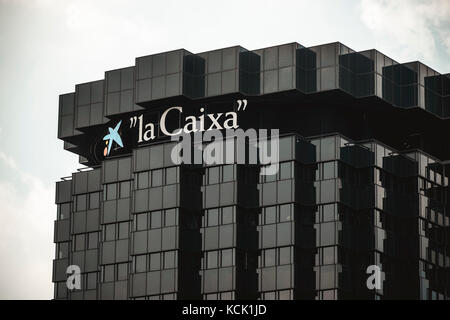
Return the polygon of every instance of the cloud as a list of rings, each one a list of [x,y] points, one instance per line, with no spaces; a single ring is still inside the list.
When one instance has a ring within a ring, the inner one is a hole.
[[[41,180],[24,172],[18,168],[14,159],[0,152],[0,170],[9,170],[10,176],[16,179],[0,179],[0,201],[1,205],[0,222],[2,229],[0,233],[0,299],[51,299],[53,295],[53,287],[51,282],[52,266],[52,261],[54,253],[53,238],[53,220],[55,215],[54,194],[53,188],[44,185]]]
[[[438,52],[438,46],[442,44],[447,54],[450,54],[450,2],[447,0],[430,0],[426,1],[412,0],[362,0],[360,4],[360,18],[367,28],[372,31],[375,36],[377,42],[377,46],[381,51],[386,50],[396,55],[392,57],[400,62],[406,62],[420,58],[428,62],[436,61]]]
[[[17,169],[17,166],[15,160],[11,157],[2,152],[0,152],[0,160],[4,162],[7,166],[13,169]],[[1,127],[0,129],[0,135],[1,133]]]

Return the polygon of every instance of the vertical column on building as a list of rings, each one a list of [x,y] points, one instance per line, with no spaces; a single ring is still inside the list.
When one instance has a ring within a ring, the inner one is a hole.
[[[374,185],[374,153],[368,147],[352,143],[346,143],[339,137],[340,142],[337,166],[337,174],[340,180],[338,212],[341,229],[338,233],[339,243],[337,257],[342,266],[342,271],[338,279],[338,299],[375,299],[375,294],[382,295],[382,289],[371,290],[367,286],[367,279],[371,274],[366,273],[368,266],[375,265],[381,268],[382,256],[385,250],[384,241],[386,237],[385,226],[378,222],[380,218],[379,210],[383,210],[383,190],[381,186]],[[322,175],[326,176],[326,164],[324,164]],[[380,279],[383,274],[379,273]],[[376,198],[381,200],[377,202]]]
[[[202,280],[202,294],[204,300],[239,299],[256,299],[256,283],[257,239],[256,226],[258,209],[256,187],[258,171],[258,167],[233,164],[226,164],[222,165],[205,165],[202,190],[203,194],[202,247],[203,252],[201,276]]]
[[[89,170],[85,171],[80,171],[72,175],[72,196],[73,200],[72,213],[70,218],[71,242],[70,264],[80,268],[81,274],[81,290],[74,289],[70,291],[69,299],[75,300],[79,300],[83,299],[88,300],[97,299],[98,295],[98,282],[99,274],[98,257],[99,237],[100,233],[99,222],[99,213],[101,192],[100,175],[100,169]]]
[[[367,298],[359,295],[365,291],[360,289],[365,285],[365,268],[374,258],[370,240],[374,232],[370,222],[373,205],[371,198],[373,194],[373,185],[370,172],[370,151],[351,143],[340,135],[331,135],[310,140],[316,146],[316,153],[317,169],[315,177],[315,183],[316,201],[318,205],[315,222],[317,250],[315,260],[316,286],[316,299],[325,300]]]
[[[54,299],[68,299],[67,277],[66,272],[69,262],[71,251],[71,239],[70,224],[72,212],[72,182],[70,177],[56,183],[56,195],[55,200],[57,207],[57,217],[54,224],[55,232],[54,230],[55,254],[55,258],[53,261],[53,276],[52,280],[54,283]]]
[[[279,143],[279,171],[270,175],[261,175],[259,185],[261,213],[259,219],[259,245],[260,253],[258,265],[259,285],[259,293],[261,300],[314,298],[314,286],[313,260],[315,250],[313,221],[315,206],[313,178],[314,168],[314,146],[292,135],[280,138]]]
[[[100,253],[99,262],[101,270],[100,287],[100,299],[112,299],[119,300],[128,298],[130,266],[131,262],[130,249],[131,207],[133,177],[132,172],[132,157],[126,157],[104,160],[102,168],[102,176],[103,196],[101,216],[100,223],[101,221]]]
[[[200,260],[200,234],[199,230],[201,214],[201,195],[200,191],[201,179],[201,170],[194,167],[173,164],[171,154],[174,143],[164,143],[136,149],[133,154],[135,182],[133,194],[133,222],[131,258],[133,262],[131,272],[131,278],[132,284],[130,294],[131,299],[200,299],[200,280],[199,276]]]

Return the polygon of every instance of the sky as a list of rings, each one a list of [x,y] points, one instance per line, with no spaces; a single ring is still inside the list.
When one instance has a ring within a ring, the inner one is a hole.
[[[80,168],[77,156],[63,149],[63,144],[57,137],[58,98],[60,94],[73,92],[76,84],[104,78],[105,71],[134,65],[135,57],[182,48],[194,53],[236,45],[252,50],[294,41],[307,46],[339,41],[357,51],[375,48],[398,62],[420,61],[441,73],[450,73],[450,0],[374,0],[258,1],[212,0],[202,1],[62,0],[0,0],[0,299],[53,299],[52,262],[54,256],[53,229],[56,212],[54,189],[56,181]]]

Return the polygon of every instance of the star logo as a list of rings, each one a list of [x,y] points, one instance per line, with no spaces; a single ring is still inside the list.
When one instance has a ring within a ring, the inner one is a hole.
[[[109,132],[108,134],[103,137],[103,140],[107,141],[105,143],[106,145],[103,153],[105,157],[106,156],[110,154],[110,151],[114,142],[115,142],[121,147],[123,147],[123,143],[121,138],[118,132],[119,129],[122,121],[121,122],[120,120],[113,130],[111,127],[108,128]]]

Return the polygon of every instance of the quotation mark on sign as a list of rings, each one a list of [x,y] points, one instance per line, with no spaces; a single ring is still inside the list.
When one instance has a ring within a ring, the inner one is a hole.
[[[130,117],[130,128],[135,127],[137,123],[138,119],[138,117],[136,116],[132,117]]]
[[[245,111],[245,110],[247,106],[247,100],[245,99],[241,100],[237,100],[238,106],[237,110],[240,111],[241,107],[242,107],[244,111]]]

